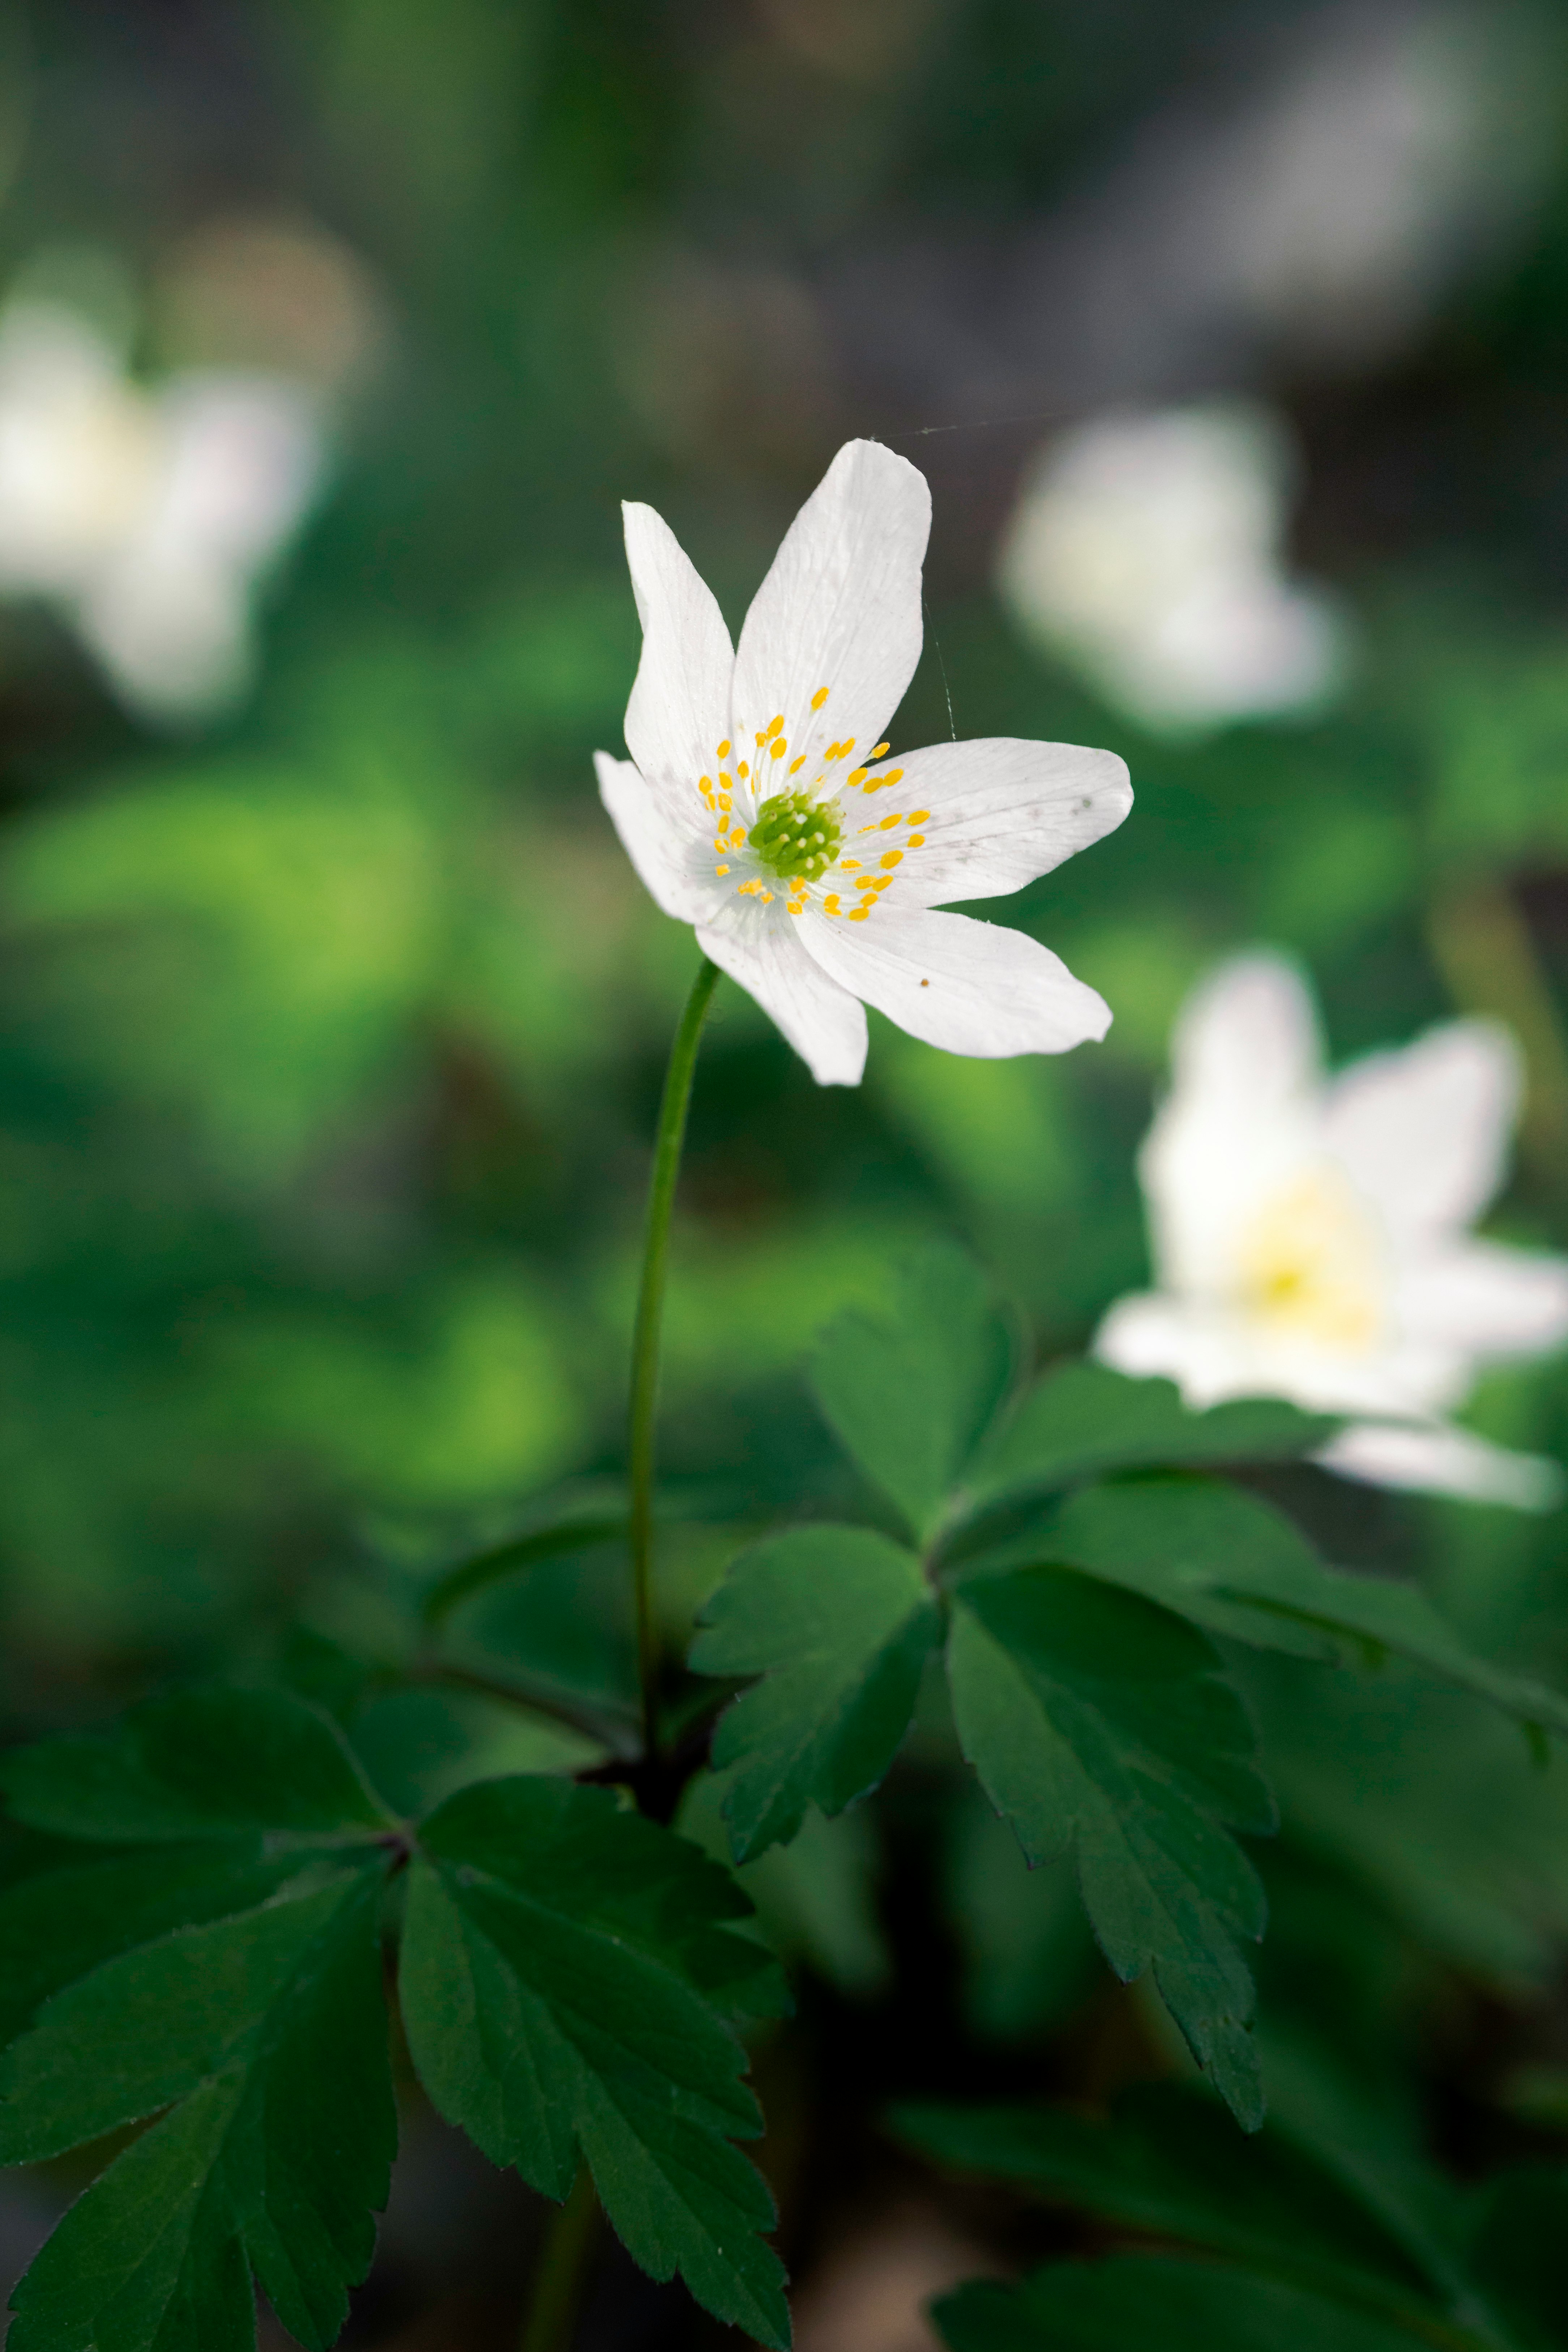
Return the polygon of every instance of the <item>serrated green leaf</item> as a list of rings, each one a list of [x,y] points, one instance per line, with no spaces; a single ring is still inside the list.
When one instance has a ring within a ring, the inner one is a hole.
[[[0,2062],[0,2161],[29,2160],[170,2108],[113,2162],[66,2216],[16,2293],[16,2344],[41,2352],[228,2352],[253,2341],[252,2268],[283,2325],[307,2347],[329,2346],[347,2315],[347,2288],[365,2273],[374,2247],[373,2211],[384,2203],[395,2133],[381,1979],[378,1921],[384,1863],[374,1855],[320,1885],[126,1949],[58,1993]]]
[[[334,1723],[307,1702],[283,1691],[214,1686],[153,1700],[131,1711],[110,1733],[45,1740],[0,1759],[0,1791],[15,1819],[60,1835],[106,1843],[226,1838],[254,1832],[304,1840],[333,1839],[388,1829],[391,1821],[370,1790]]]
[[[1568,1734],[1568,1697],[1472,1654],[1415,1586],[1329,1569],[1290,1521],[1264,1500],[1221,1481],[1187,1477],[1115,1482],[1071,1496],[1007,1549],[1074,1566],[1152,1598],[1207,1629],[1268,1649],[1336,1658],[1394,1652],[1529,1721]]]
[[[756,2105],[742,2081],[746,2058],[719,2004],[755,1983],[756,1950],[729,1958],[742,1941],[728,1925],[750,1910],[731,1878],[680,1838],[618,1808],[610,1794],[522,1777],[459,1790],[424,1824],[410,1882],[400,1979],[405,2021],[418,2074],[439,2111],[548,2196],[565,2197],[581,2158],[588,2162],[604,2208],[636,2260],[657,2279],[679,2272],[704,2306],[773,2346],[789,2341],[781,2266],[760,2233],[773,2225],[772,2200],[761,2178],[732,2143],[760,2129]]]
[[[0,2046],[10,2042],[27,2024],[44,1998],[121,1953],[173,1931],[252,1908],[276,1892],[300,1868],[298,1852],[263,1859],[258,1840],[163,1846],[153,1851],[65,1847],[57,1866],[20,1880],[0,1895]]]
[[[951,1244],[931,1244],[900,1268],[891,1297],[882,1311],[847,1310],[820,1338],[810,1360],[810,1380],[825,1417],[858,1466],[895,1503],[917,1536],[926,1534],[1003,1402],[1013,1376],[1014,1342],[984,1277],[965,1254]]]
[[[1302,1456],[1326,1443],[1340,1425],[1337,1418],[1306,1413],[1279,1399],[1241,1399],[1199,1412],[1186,1408],[1174,1383],[1163,1378],[1133,1379],[1098,1364],[1073,1362],[1047,1374],[1026,1396],[973,1466],[968,1484],[975,1499],[989,1502],[1007,1495],[1046,1492],[1070,1486],[1119,1468],[1281,1460]]]
[[[711,1750],[714,1769],[731,1774],[724,1801],[736,1861],[743,1862],[797,1833],[808,1804],[834,1816],[883,1779],[908,1729],[925,1659],[941,1634],[941,1610],[918,1562],[909,1551],[868,1529],[822,1526],[795,1529],[754,1546],[737,1559],[704,1610],[689,1662],[696,1671],[719,1676],[763,1676],[726,1711]]]
[[[1150,2352],[1154,2346],[1162,2352],[1412,2352],[1429,2338],[1373,2317],[1309,2290],[1215,2266],[1148,2256],[1119,2256],[1094,2263],[1050,2263],[1016,2287],[978,2281],[936,2301],[931,2315],[951,2352]],[[1456,2347],[1477,2344],[1477,2338],[1447,2335],[1442,2340]]]
[[[1128,2226],[1189,2242],[1283,2279],[1406,2309],[1430,2301],[1432,2283],[1402,2234],[1317,2151],[1271,2121],[1246,2140],[1215,2101],[1201,2092],[1169,2084],[1140,2087],[1121,2097],[1110,2125],[1043,2105],[985,2107],[906,2104],[890,2119],[899,2136],[942,2165],[1005,2180]]]
[[[1205,1638],[1168,1612],[1068,1571],[1038,1567],[970,1580],[956,1591],[947,1663],[962,1748],[1033,1862],[1072,1849],[1086,1909],[1106,1958],[1124,1981],[1149,1969],[1196,2057],[1243,2122],[1254,2127],[1263,2114],[1258,2063],[1248,2027],[1255,1997],[1236,1938],[1262,1935],[1265,1906],[1256,1873],[1226,1828],[1272,1828],[1272,1801],[1255,1761],[1255,1736],[1245,1708]]]

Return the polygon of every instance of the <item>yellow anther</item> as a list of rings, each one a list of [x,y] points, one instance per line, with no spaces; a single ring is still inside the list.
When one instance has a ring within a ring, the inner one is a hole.
[[[727,834],[721,833],[715,836],[713,845],[716,850],[722,851],[730,846]]]
[[[700,790],[706,792],[712,790],[712,779],[705,774],[700,780]]]
[[[889,887],[892,877],[889,874],[875,878],[872,887],[875,891],[879,892]]]
[[[743,779],[748,777],[750,772],[749,765],[746,761],[742,761],[738,763],[737,773]]]
[[[904,771],[900,768],[893,768],[883,772],[879,781],[880,785],[884,787],[896,783],[903,778]]]
[[[730,832],[728,845],[733,849],[738,849],[743,844],[745,837],[744,829],[737,825]]]
[[[764,733],[757,732],[754,737],[754,742],[758,748],[763,748],[768,740]]]
[[[908,845],[912,849],[924,845],[925,836],[921,834],[911,834],[908,840]]]
[[[717,757],[721,760],[728,756],[731,747],[731,740],[727,739],[717,745]]]
[[[878,887],[878,877],[868,874],[858,877],[855,887],[862,892],[871,892],[876,890]]]
[[[823,687],[817,690],[811,699],[811,709],[815,711],[820,709],[828,698],[829,693],[828,688]]]
[[[885,755],[890,747],[889,742],[884,741],[874,748],[868,758],[874,760],[879,759]]]
[[[805,764],[805,755],[798,755],[791,763],[788,772],[793,775]]]
[[[766,729],[764,740],[771,740],[782,732],[784,724],[783,713],[774,716]]]
[[[860,861],[852,857],[846,857],[840,861],[842,866],[845,869],[853,870],[858,866]]]
[[[718,805],[720,810],[727,813],[731,810],[731,797],[728,793],[719,795]]]
[[[823,911],[829,916],[837,916],[840,910],[839,894],[834,893],[826,896],[823,902]]]
[[[765,889],[759,889],[759,896],[763,904],[773,903],[773,893]]]
[[[787,740],[781,737],[770,742],[770,756],[775,761],[784,757],[787,750]]]
[[[716,875],[721,877],[728,874],[731,869],[728,863],[719,863],[715,868]]]
[[[923,824],[929,820],[931,812],[921,809],[910,814],[909,820],[912,826]]]
[[[846,781],[848,786],[854,786],[864,782],[868,771],[862,766],[851,771]]]
[[[802,900],[790,900],[788,904],[787,910],[791,916],[799,916],[805,911],[805,902]]]
[[[884,869],[895,867],[902,860],[902,853],[895,850],[885,854],[879,861]]]
[[[731,787],[732,779],[728,772],[721,772],[718,777],[718,784],[721,791],[729,791]]]
[[[860,905],[849,910],[848,919],[852,921],[862,921],[868,919],[873,902],[864,900]]]
[[[901,814],[897,812],[885,817],[879,822],[879,829],[887,830],[897,826],[902,820]]]

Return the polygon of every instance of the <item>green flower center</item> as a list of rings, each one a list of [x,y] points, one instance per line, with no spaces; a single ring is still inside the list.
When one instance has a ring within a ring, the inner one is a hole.
[[[841,841],[841,829],[836,812],[811,800],[805,793],[775,793],[762,803],[747,840],[762,864],[782,881],[815,880],[837,860]]]

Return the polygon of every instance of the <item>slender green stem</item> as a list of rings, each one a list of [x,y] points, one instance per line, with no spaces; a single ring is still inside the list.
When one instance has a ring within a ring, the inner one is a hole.
[[[549,2216],[532,2273],[520,2342],[520,2352],[569,2352],[596,2232],[597,2203],[588,2168],[583,2165],[566,2201]]]
[[[629,1456],[631,1493],[630,1538],[645,1754],[656,1753],[658,1658],[652,1593],[652,1525],[659,1350],[671,1216],[701,1027],[720,973],[717,966],[703,957],[673,1041],[660,1106],[648,1201],[643,1269],[633,1341],[630,1399]]]

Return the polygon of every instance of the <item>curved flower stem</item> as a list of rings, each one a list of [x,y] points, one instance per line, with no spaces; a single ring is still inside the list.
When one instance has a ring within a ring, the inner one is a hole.
[[[629,1417],[630,1536],[645,1755],[652,1758],[657,1748],[657,1655],[652,1598],[652,1510],[659,1349],[670,1223],[700,1032],[720,970],[703,957],[673,1041],[659,1110],[648,1202],[643,1268],[633,1341]]]
[[[597,2202],[587,2166],[584,2163],[565,2203],[549,2216],[537,2257],[520,2341],[520,2352],[566,2352],[572,2339],[596,2233]]]

